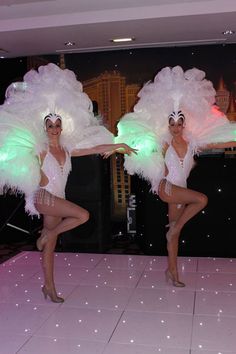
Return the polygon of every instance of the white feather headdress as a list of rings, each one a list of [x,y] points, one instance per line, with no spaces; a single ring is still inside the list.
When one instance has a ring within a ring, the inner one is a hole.
[[[55,118],[58,114],[62,118],[63,131],[61,137],[61,144],[69,151],[74,149],[91,147],[101,143],[109,143],[113,142],[113,135],[103,126],[98,121],[94,116],[92,112],[92,102],[87,95],[82,89],[82,85],[76,78],[75,74],[69,70],[63,70],[53,64],[39,67],[38,71],[34,70],[29,71],[24,77],[24,81],[11,84],[6,91],[6,99],[4,103],[0,108],[0,188],[7,187],[23,193],[27,196],[32,194],[37,188],[40,180],[40,173],[37,155],[46,148],[47,140],[44,128],[44,117],[52,113]]]
[[[153,82],[147,82],[138,94],[139,100],[134,108],[134,112],[125,115],[120,121],[118,125],[118,134],[117,141],[124,141],[139,149],[138,155],[125,157],[125,167],[130,174],[136,173],[150,182],[153,190],[155,190],[164,174],[164,162],[162,154],[162,147],[164,142],[170,142],[171,137],[168,127],[168,118],[171,113],[181,111],[185,118],[185,122],[186,126],[184,132],[186,140],[190,142],[194,152],[208,144],[235,140],[236,136],[236,129],[235,124],[229,122],[227,118],[215,105],[215,91],[211,82],[205,79],[205,73],[195,68],[185,71],[179,66],[173,68],[167,67],[161,70],[156,76]]]

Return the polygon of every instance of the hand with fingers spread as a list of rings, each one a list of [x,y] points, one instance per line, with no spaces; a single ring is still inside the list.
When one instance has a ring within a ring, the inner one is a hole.
[[[124,143],[123,143],[119,145],[123,145],[121,147],[116,150],[116,152],[118,152],[124,154],[131,155],[133,153],[137,154],[137,152],[138,150],[133,148],[128,145]]]
[[[120,153],[125,155],[126,154],[130,156],[132,153],[137,154],[138,150],[130,147],[130,146],[124,143],[120,143],[122,144],[115,144],[119,147],[111,150],[101,154],[104,157],[102,158],[107,158],[111,156],[112,154],[116,153]]]

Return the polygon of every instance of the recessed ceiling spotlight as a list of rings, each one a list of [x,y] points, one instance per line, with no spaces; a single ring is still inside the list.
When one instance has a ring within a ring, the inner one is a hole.
[[[115,43],[124,42],[130,42],[135,40],[135,38],[128,37],[126,38],[115,38],[110,40],[110,41]]]
[[[224,31],[221,33],[224,35],[232,35],[236,32],[234,31],[229,29]]]
[[[65,42],[64,45],[67,46],[74,46],[75,44],[75,42],[67,41],[69,42]]]

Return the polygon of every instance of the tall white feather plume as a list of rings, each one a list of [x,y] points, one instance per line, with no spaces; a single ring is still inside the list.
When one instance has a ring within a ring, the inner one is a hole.
[[[92,102],[83,90],[82,85],[76,78],[75,74],[71,71],[66,69],[64,70],[53,64],[39,67],[38,71],[34,70],[29,71],[24,77],[24,81],[11,84],[6,91],[6,99],[0,110],[0,189],[6,187],[19,192],[23,193],[27,196],[31,195],[37,189],[40,177],[38,160],[37,155],[45,149],[47,141],[44,129],[44,117],[51,113],[61,115],[63,129],[61,137],[61,144],[69,151],[77,148],[90,147],[103,143],[104,144],[113,142],[114,137],[105,127],[101,125],[92,113]]]
[[[148,180],[151,184],[154,191],[157,181],[164,176],[162,149],[163,142],[170,142],[171,138],[168,127],[168,116],[174,111],[181,110],[185,117],[185,122],[186,126],[184,132],[185,137],[191,144],[191,145],[196,152],[202,147],[210,143],[224,142],[231,141],[236,139],[236,127],[235,123],[231,123],[223,113],[219,111],[215,105],[215,91],[211,82],[205,79],[205,73],[195,68],[185,71],[179,66],[173,68],[167,67],[162,69],[155,77],[153,81],[145,84],[138,94],[139,100],[134,109],[134,113],[126,114],[121,120],[118,125],[118,136],[120,141],[129,141],[131,145],[140,149],[138,154],[139,158],[133,155],[125,158],[125,165],[129,173],[136,173]],[[130,140],[125,130],[128,121],[132,121],[132,130],[130,134],[134,138]],[[156,142],[151,152],[147,148],[151,136],[156,136],[151,139]],[[140,127],[146,126],[143,130],[142,140],[143,144],[140,144],[139,133]]]

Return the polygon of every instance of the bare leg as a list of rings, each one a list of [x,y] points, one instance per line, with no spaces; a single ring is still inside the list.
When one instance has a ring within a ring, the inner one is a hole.
[[[173,275],[172,281],[175,280],[175,285],[183,286],[181,282],[179,282],[178,271],[177,262],[178,250],[178,246],[179,242],[180,232],[175,234],[167,244],[168,256],[168,271],[169,271],[171,275]],[[179,208],[178,209],[177,204],[168,204],[168,211],[169,223],[176,222],[180,217],[184,211],[185,207],[185,205],[183,205]]]
[[[48,205],[44,203],[40,203],[36,202],[35,204],[36,208],[39,212],[41,214],[53,217],[58,217],[62,220],[52,228],[48,229],[46,225],[44,225],[44,229],[42,231],[42,239],[46,234],[47,238],[53,235],[58,235],[63,232],[67,231],[76,227],[84,223],[89,219],[89,215],[88,211],[77,205],[69,201],[57,197],[53,197],[54,199],[52,204]],[[47,191],[46,193],[50,195]]]
[[[46,290],[46,294],[47,294],[51,297],[52,301],[59,302],[63,302],[63,299],[58,297],[56,291],[54,280],[54,252],[58,236],[55,234],[48,238],[43,249],[42,260],[42,264],[44,275],[44,288],[42,288]],[[50,230],[54,229],[61,221],[61,217],[54,217],[45,215],[44,218],[44,228],[46,228]]]
[[[174,185],[172,185],[171,195],[166,194],[165,189],[165,185],[163,182],[159,191],[159,195],[161,199],[169,204],[181,204],[186,205],[182,213],[176,221],[176,222],[172,228],[172,234],[180,233],[184,225],[188,221],[207,205],[207,200],[208,202],[207,196],[199,192],[190,189],[184,188]]]
[[[184,283],[181,283],[178,278],[177,260],[178,250],[178,246],[180,233],[184,225],[188,221],[207,205],[207,198],[204,194],[185,188],[180,187],[173,185],[172,186],[170,195],[166,194],[165,189],[165,182],[160,185],[159,195],[162,200],[168,203],[169,209],[169,221],[171,226],[167,234],[167,238],[168,242],[167,244],[168,256],[168,268],[166,272],[166,276],[170,278],[175,286],[184,286]],[[177,204],[181,204],[181,208],[177,208]]]
[[[53,203],[48,203],[52,205],[36,202],[35,204],[37,209],[40,213],[44,215],[44,227],[38,243],[37,241],[37,246],[43,250],[43,258],[42,262],[45,280],[45,284],[42,290],[45,296],[49,295],[52,301],[57,302],[61,302],[65,301],[57,296],[54,281],[54,275],[53,277],[54,269],[54,250],[56,245],[57,239],[59,234],[80,225],[87,221],[89,217],[89,213],[84,209],[75,204],[60,198],[53,197]]]

